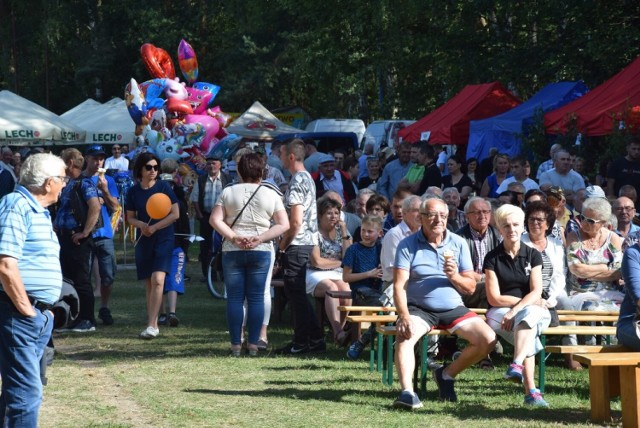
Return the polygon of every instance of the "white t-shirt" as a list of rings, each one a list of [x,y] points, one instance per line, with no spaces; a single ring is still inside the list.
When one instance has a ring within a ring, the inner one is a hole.
[[[257,236],[268,230],[271,226],[271,220],[274,214],[285,209],[281,198],[273,189],[262,185],[255,195],[248,204],[233,227],[234,231],[240,236]],[[259,185],[254,183],[240,183],[224,188],[216,205],[222,205],[224,212],[224,221],[230,226],[256,190]],[[238,251],[242,249],[234,245],[231,241],[225,240],[223,246],[223,251]],[[258,251],[272,251],[272,245],[270,241],[259,245],[254,249]]]
[[[122,156],[116,159],[115,157],[111,156],[105,160],[104,169],[116,169],[119,171],[128,171],[129,161],[126,157]]]
[[[518,181],[513,176],[503,180],[503,181],[496,191],[498,195],[508,190],[508,184]],[[532,189],[539,189],[538,185],[533,179],[528,178],[521,183],[525,188],[525,193]]]

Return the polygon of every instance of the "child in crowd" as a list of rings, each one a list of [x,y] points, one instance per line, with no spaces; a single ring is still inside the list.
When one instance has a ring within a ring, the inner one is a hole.
[[[367,200],[366,205],[366,211],[367,215],[377,216],[381,218],[383,222],[390,210],[389,202],[384,196],[380,195],[374,194]],[[355,231],[353,235],[354,243],[361,242],[361,225]],[[384,234],[384,230],[380,237],[382,238]]]
[[[358,306],[380,306],[382,269],[380,263],[381,244],[380,239],[382,235],[382,217],[368,214],[362,221],[360,232],[361,236],[361,241],[350,246],[345,253],[342,264],[343,270],[343,281],[348,282],[352,291],[353,305]],[[350,359],[357,359],[371,339],[371,335],[375,333],[375,327],[373,323],[366,332],[350,346],[347,355]]]

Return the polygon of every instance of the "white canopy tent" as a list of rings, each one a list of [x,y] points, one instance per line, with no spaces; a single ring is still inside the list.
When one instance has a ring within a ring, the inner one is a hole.
[[[304,131],[285,124],[276,117],[257,100],[251,107],[229,125],[226,129],[228,133],[238,135],[245,138],[266,139],[271,139],[278,135],[288,133],[299,133]]]
[[[87,100],[62,115],[62,116],[86,131],[86,138],[84,142],[87,144],[132,144],[135,140],[135,125],[131,118],[123,100],[107,104],[101,104],[94,101],[95,105]]]
[[[81,129],[41,106],[7,90],[2,90],[0,94],[0,144],[16,146],[65,144],[78,144],[85,140],[85,132]]]

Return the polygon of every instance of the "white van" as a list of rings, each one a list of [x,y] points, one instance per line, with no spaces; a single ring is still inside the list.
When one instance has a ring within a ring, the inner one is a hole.
[[[352,132],[356,134],[358,139],[358,143],[360,143],[364,136],[366,127],[363,121],[359,119],[318,119],[310,122],[305,129],[308,132]]]
[[[414,120],[382,120],[373,122],[366,128],[364,144],[370,142],[374,143],[374,153],[378,153],[382,149],[386,147],[394,147],[398,139],[397,134],[399,130],[414,123]]]

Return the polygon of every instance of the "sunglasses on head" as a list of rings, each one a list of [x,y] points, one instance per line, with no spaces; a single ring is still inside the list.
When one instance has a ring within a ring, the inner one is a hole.
[[[153,170],[158,171],[159,169],[159,165],[156,164],[154,165],[147,164],[144,166],[147,171],[149,171]]]
[[[593,225],[598,224],[603,222],[600,220],[594,219],[587,217],[582,214],[579,214],[577,217],[580,222],[585,222],[588,224]]]

